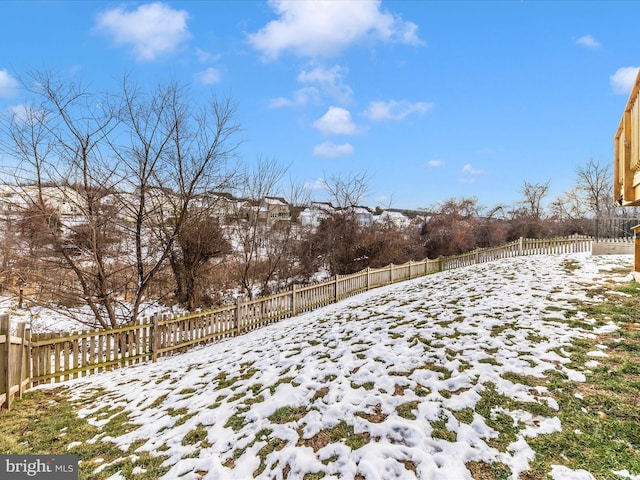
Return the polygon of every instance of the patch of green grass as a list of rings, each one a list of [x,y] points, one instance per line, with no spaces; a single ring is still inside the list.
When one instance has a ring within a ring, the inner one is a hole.
[[[595,303],[576,303],[578,310],[584,312],[599,325],[612,321],[622,327],[617,331],[594,338],[576,340],[564,350],[571,353],[571,368],[579,368],[588,358],[586,352],[596,349],[596,344],[603,343],[609,347],[608,357],[598,359],[600,365],[587,374],[586,382],[578,383],[572,382],[563,374],[554,370],[545,373],[548,377],[547,385],[560,406],[560,410],[556,413],[562,422],[563,431],[528,439],[528,443],[537,452],[530,471],[539,476],[547,474],[553,464],[561,464],[573,469],[585,469],[597,478],[608,479],[618,478],[611,471],[627,470],[633,475],[640,474],[640,414],[638,401],[640,390],[638,354],[640,350],[640,336],[631,324],[638,323],[640,303],[640,286],[633,282],[627,285],[614,287],[628,296],[612,294],[604,287],[595,292],[599,298]]]
[[[165,401],[168,396],[168,394],[164,394],[159,397],[147,407],[145,408],[150,409],[154,409],[159,407]]]
[[[498,366],[502,364],[495,359],[496,358],[490,357],[488,358],[481,359],[480,358],[479,363],[488,364],[496,366]]]
[[[178,418],[174,424],[174,426],[179,426],[184,424],[189,419],[197,415],[197,412],[193,412],[183,415]]]
[[[375,385],[375,383],[371,381],[367,382],[363,384],[358,384],[352,381],[351,384],[351,388],[356,389],[361,388],[361,387],[368,391],[373,389]]]
[[[426,363],[428,364],[424,364],[421,368],[422,369],[433,371],[442,374],[444,380],[450,379],[452,374],[452,372],[443,366],[430,363]]]
[[[85,406],[90,405],[90,399],[80,402],[72,400],[65,386],[48,390],[33,390],[25,394],[23,398],[15,401],[12,410],[0,412],[0,451],[4,454],[59,454],[64,453],[77,454],[80,461],[78,476],[79,480],[105,480],[119,472],[125,478],[134,478],[141,480],[150,480],[161,478],[170,468],[161,465],[168,457],[161,455],[155,456],[143,451],[136,452],[134,457],[130,457],[146,440],[139,440],[124,451],[113,442],[103,441],[88,442],[100,435],[119,436],[134,430],[135,426],[130,424],[125,413],[117,409],[110,409],[111,419],[101,429],[89,424],[86,419],[79,418],[76,412],[81,403]],[[94,470],[100,465],[114,463],[95,473]],[[135,467],[145,470],[144,473],[132,474]],[[72,442],[80,442],[68,451],[67,446]],[[96,463],[96,459],[101,459],[102,463]]]
[[[511,471],[509,467],[503,463],[497,462],[488,463],[472,461],[465,465],[475,479],[498,480],[506,480],[511,478]],[[524,476],[522,475],[518,477],[522,479],[533,480],[537,477]],[[542,480],[547,477],[540,477],[540,480]]]
[[[396,411],[398,415],[404,418],[411,420],[416,420],[417,418],[414,412],[416,410],[419,403],[418,401],[406,402],[408,403],[401,404],[396,407]]]
[[[278,379],[278,381],[269,387],[270,391],[272,395],[274,394],[278,386],[282,384],[295,384],[293,383],[294,377],[290,376],[286,376],[288,377],[282,377]]]
[[[212,445],[206,440],[208,436],[208,432],[205,426],[199,423],[196,428],[190,431],[183,437],[182,444],[183,446],[200,444],[201,447],[206,448],[210,447]]]
[[[452,392],[448,390],[439,390],[439,394],[444,398],[446,399],[450,399],[452,396]]]
[[[331,443],[343,441],[345,444],[353,450],[357,450],[368,443],[370,439],[368,433],[355,433],[353,425],[349,425],[343,420],[334,427],[324,431],[328,436]]]
[[[419,397],[424,397],[430,394],[431,393],[430,389],[422,385],[416,385],[418,386],[414,389],[414,393]]]
[[[581,268],[580,263],[574,260],[567,259],[569,260],[562,261],[561,266],[566,272],[570,273]]]
[[[247,407],[243,407],[241,408],[237,408],[236,412],[230,417],[224,426],[226,428],[231,428],[235,432],[239,431],[244,425],[245,419],[244,414],[250,409]]]
[[[325,472],[317,472],[315,473],[308,473],[304,475],[303,480],[319,480],[325,477]]]
[[[539,379],[533,376],[527,376],[519,374],[512,372],[504,372],[501,376],[506,380],[508,380],[515,384],[519,384],[528,386],[533,387],[542,383],[541,379]]]
[[[533,332],[529,332],[527,335],[526,340],[532,343],[541,343],[549,341],[548,337],[540,335],[537,333]]]
[[[307,411],[306,407],[297,407],[285,406],[279,408],[272,414],[267,418],[273,422],[280,424],[297,421],[306,415]]]
[[[272,431],[269,429],[264,429],[257,433],[254,441],[249,445],[252,446],[259,441],[265,441],[266,445],[261,448],[256,455],[260,458],[260,465],[253,473],[254,477],[256,477],[263,473],[267,466],[267,459],[268,455],[276,451],[282,450],[286,446],[287,442],[279,438],[268,438]]]
[[[474,419],[474,410],[468,407],[457,411],[453,411],[452,413],[457,420],[462,423],[467,424],[471,424]]]
[[[502,333],[507,330],[510,330],[512,326],[511,324],[503,324],[501,325],[494,325],[491,329],[490,336],[495,337],[499,336]]]
[[[454,442],[458,439],[456,433],[449,430],[446,425],[448,420],[445,418],[439,418],[441,419],[431,422],[431,426],[433,430],[432,437],[442,439],[449,442]]]
[[[237,382],[237,378],[233,377],[229,377],[227,373],[223,371],[218,374],[214,379],[217,383],[216,387],[218,390],[226,388],[233,386]]]

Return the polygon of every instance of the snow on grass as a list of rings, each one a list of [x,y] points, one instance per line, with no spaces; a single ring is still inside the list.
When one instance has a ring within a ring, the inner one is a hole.
[[[164,479],[219,479],[348,478],[389,479],[396,478],[469,479],[472,462],[502,463],[514,478],[527,469],[535,455],[526,439],[562,430],[557,404],[542,385],[549,372],[560,372],[574,381],[583,381],[585,375],[566,366],[570,361],[564,350],[576,337],[593,336],[588,330],[577,328],[563,312],[573,310],[573,301],[587,299],[587,286],[611,278],[611,264],[629,265],[631,257],[594,257],[584,254],[516,258],[450,271],[375,290],[246,335],[147,364],[69,382],[75,397],[88,403],[79,414],[95,425],[104,425],[110,416],[126,413],[136,428],[112,438],[105,432],[92,441],[113,442],[126,451],[129,445],[143,443],[136,451],[166,456]],[[556,479],[591,478],[588,473],[555,466],[550,474]]]

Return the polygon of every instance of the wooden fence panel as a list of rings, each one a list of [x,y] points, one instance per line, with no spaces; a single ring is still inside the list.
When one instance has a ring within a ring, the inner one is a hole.
[[[16,395],[21,398],[24,391],[28,388],[30,381],[29,333],[27,330],[24,322],[19,323],[15,335],[11,331],[10,315],[4,314],[0,316],[0,408],[10,409],[13,400]]]
[[[237,334],[236,313],[236,306],[230,305],[183,317],[154,317],[148,329],[145,329],[142,337],[152,353],[152,359],[177,351],[181,351],[198,344],[209,343],[233,336]]]
[[[151,359],[151,351],[149,330],[151,325],[147,323],[140,323],[111,330],[102,330],[77,333],[68,333],[62,336],[56,337],[52,334],[45,334],[33,335],[31,339],[31,353],[32,365],[31,382],[33,386],[43,383],[53,383],[137,363]]]

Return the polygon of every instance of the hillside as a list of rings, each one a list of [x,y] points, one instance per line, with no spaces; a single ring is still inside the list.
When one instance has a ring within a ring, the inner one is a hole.
[[[362,294],[342,302],[233,339],[147,364],[69,382],[66,393],[80,406],[78,416],[100,430],[90,440],[61,435],[57,453],[79,453],[91,478],[238,479],[396,479],[544,478],[545,473],[558,480],[600,478],[640,478],[640,444],[627,443],[620,454],[594,472],[593,462],[562,448],[563,435],[580,436],[576,428],[566,425],[565,401],[570,400],[572,411],[598,418],[581,387],[609,355],[600,338],[617,331],[616,318],[590,314],[588,306],[603,304],[605,291],[629,283],[630,256],[595,257],[585,254],[513,258],[437,274]],[[100,443],[119,446],[122,455],[83,457],[86,447]],[[558,451],[552,452],[544,439],[550,438]]]

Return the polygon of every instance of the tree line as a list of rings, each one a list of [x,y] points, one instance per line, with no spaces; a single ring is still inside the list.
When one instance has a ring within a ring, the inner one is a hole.
[[[207,201],[211,192],[234,191],[260,208],[262,199],[277,194],[288,169],[272,159],[260,158],[251,169],[242,167],[237,155],[241,130],[233,100],[212,95],[204,106],[196,106],[188,88],[171,81],[146,92],[124,76],[117,90],[100,94],[79,82],[61,78],[50,72],[33,72],[23,83],[32,101],[4,115],[0,123],[2,152],[19,163],[6,174],[21,190],[26,207],[5,221],[1,263],[5,285],[17,279],[20,284],[38,286],[32,293],[71,314],[77,306],[89,309],[93,323],[106,329],[137,321],[150,300],[194,310],[226,302],[240,293],[249,297],[270,293],[296,283],[312,282],[320,276],[352,273],[365,268],[462,253],[481,247],[497,245],[523,236],[537,238],[576,233],[592,234],[594,216],[621,216],[611,197],[611,168],[591,159],[577,170],[575,188],[552,202],[546,202],[550,184],[522,184],[522,200],[514,206],[497,206],[487,211],[475,198],[452,198],[427,207],[413,217],[409,226],[400,228],[391,221],[364,224],[356,213],[368,194],[368,175],[360,173],[326,179],[325,186],[333,207],[316,228],[302,228],[297,221],[265,223],[258,216],[234,215],[223,225],[212,213],[219,206]],[[52,187],[72,206],[75,215],[59,216],[49,200]],[[291,185],[285,196],[294,209],[310,203],[303,187]]]

